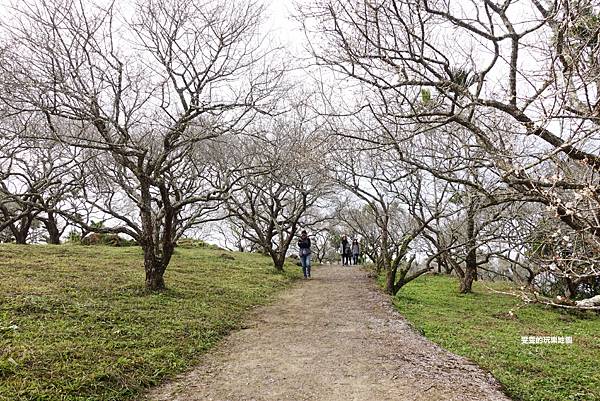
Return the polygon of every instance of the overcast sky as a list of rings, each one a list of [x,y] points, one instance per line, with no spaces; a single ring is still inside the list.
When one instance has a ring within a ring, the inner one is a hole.
[[[267,8],[267,14],[266,23],[267,29],[272,30],[276,38],[282,42],[291,52],[296,53],[301,50],[304,38],[304,34],[300,31],[298,22],[292,19],[295,12],[295,4],[308,2],[311,0],[274,0],[272,1],[265,1]]]

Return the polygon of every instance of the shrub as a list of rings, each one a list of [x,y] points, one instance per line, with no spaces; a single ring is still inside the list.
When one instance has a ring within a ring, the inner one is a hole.
[[[199,239],[187,238],[182,238],[177,241],[177,247],[188,249],[195,248],[200,248],[218,250],[226,250],[216,245],[210,244],[205,241]]]
[[[86,245],[102,245],[118,247],[133,246],[137,245],[136,241],[123,238],[116,234],[93,233],[88,235],[81,240],[81,244]]]

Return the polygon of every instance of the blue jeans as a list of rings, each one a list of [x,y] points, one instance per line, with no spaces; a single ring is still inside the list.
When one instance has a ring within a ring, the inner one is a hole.
[[[300,255],[300,259],[304,276],[305,277],[310,277],[311,266],[310,265],[310,254],[301,256]]]

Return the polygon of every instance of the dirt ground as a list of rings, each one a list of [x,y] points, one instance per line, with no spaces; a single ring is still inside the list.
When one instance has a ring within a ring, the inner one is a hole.
[[[365,272],[354,266],[332,266],[314,268],[313,278],[305,281],[283,294],[271,305],[257,309],[248,321],[247,328],[232,334],[214,351],[206,355],[197,368],[150,392],[146,398],[150,400],[256,401],[277,400],[358,400],[365,401],[474,400],[509,400],[500,390],[493,377],[468,361],[437,346],[415,332],[391,306],[389,297],[381,293]]]

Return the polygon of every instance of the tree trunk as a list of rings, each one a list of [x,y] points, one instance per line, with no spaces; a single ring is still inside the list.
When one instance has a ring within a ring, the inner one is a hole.
[[[395,296],[406,283],[407,285],[407,282],[402,278],[401,277],[393,286],[393,295]]]
[[[162,256],[159,247],[159,237],[155,235],[155,229],[161,229],[155,226],[152,213],[152,204],[149,181],[145,176],[140,179],[140,193],[142,200],[143,206],[140,210],[140,215],[142,226],[142,235],[138,241],[142,247],[144,253],[145,283],[146,289],[150,291],[160,291],[166,288],[163,276],[171,254],[167,254],[170,250],[162,248]]]
[[[397,269],[392,266],[391,262],[391,258],[387,250],[383,251],[381,256],[382,268],[386,273],[386,285],[385,290],[387,294],[391,295],[395,295],[395,287],[396,275]],[[385,242],[387,247],[387,239]]]
[[[448,275],[452,274],[453,270],[454,272],[454,267],[452,263],[448,260],[452,257],[445,252],[442,257],[442,264],[444,269],[444,273]]]
[[[60,231],[56,222],[56,220],[52,214],[48,212],[48,217],[42,221],[44,224],[48,233],[48,237],[47,242],[48,244],[59,245],[60,243]]]
[[[142,246],[144,253],[144,264],[146,276],[145,283],[146,289],[152,291],[160,291],[166,289],[165,283],[163,277],[174,251],[174,244],[171,243],[163,244],[162,249],[156,248],[152,242],[144,242]]]
[[[473,292],[472,291],[472,284],[475,278],[477,273],[476,271],[476,267],[474,268],[470,268],[467,264],[464,277],[461,278],[459,291],[464,294]]]
[[[27,240],[27,233],[23,233],[20,231],[15,231],[15,235],[14,236],[16,245],[17,244],[25,244],[27,243],[26,238]]]
[[[565,284],[565,289],[564,293],[565,297],[569,299],[573,299],[577,294],[577,284],[573,282],[574,281],[567,277],[564,278]]]
[[[395,272],[390,269],[388,269],[386,273],[386,281],[385,292],[390,295],[395,295],[394,291],[395,289]]]
[[[164,275],[164,269],[160,266],[152,266],[150,267],[146,266],[146,273],[145,286],[147,290],[154,291],[160,291],[166,288],[163,275]]]
[[[385,292],[390,295],[395,295],[394,290],[394,286],[396,278],[396,269],[392,267],[391,260],[392,258],[389,253],[388,240],[388,233],[387,224],[388,220],[385,218],[381,225],[380,223],[381,233],[381,243],[380,241],[381,248],[379,256],[381,268],[386,272],[386,283]]]
[[[152,242],[142,244],[144,255],[145,281],[145,286],[148,291],[160,291],[166,288],[163,276],[166,269],[166,267],[162,259],[156,255]]]
[[[22,220],[20,227],[16,228],[13,232],[15,238],[15,242],[18,244],[27,244],[27,239],[33,219],[33,218],[28,217],[28,218]]]
[[[29,220],[27,216],[21,219],[20,225],[17,225],[17,223],[14,223],[9,226],[13,236],[16,244],[27,244],[27,238],[29,231],[30,223],[28,223]]]
[[[281,253],[274,249],[270,249],[266,255],[272,257],[274,268],[279,272],[283,272],[284,270],[285,258],[285,253],[281,254]]]
[[[472,292],[472,284],[477,276],[477,255],[475,233],[475,208],[472,204],[467,211],[467,230],[466,228],[467,240],[466,246],[467,254],[465,260],[465,273],[463,277],[461,277],[459,291],[464,294]]]

